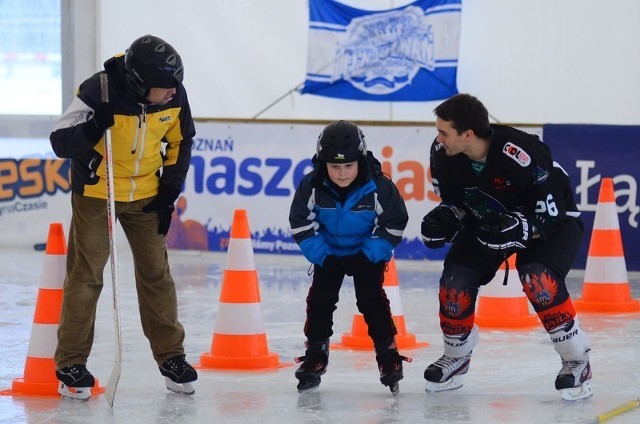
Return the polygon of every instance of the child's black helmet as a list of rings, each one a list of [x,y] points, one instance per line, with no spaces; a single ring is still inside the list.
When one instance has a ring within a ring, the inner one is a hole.
[[[172,46],[160,38],[152,35],[145,35],[135,40],[126,52],[124,61],[125,61],[126,78],[129,86],[142,98],[146,97],[151,88],[173,88],[179,86],[183,80],[183,67],[181,57]]]
[[[367,148],[364,135],[358,126],[350,122],[344,121],[337,121],[326,126],[321,133],[318,138],[316,154],[319,160],[329,163],[346,163],[360,160],[367,156]]]

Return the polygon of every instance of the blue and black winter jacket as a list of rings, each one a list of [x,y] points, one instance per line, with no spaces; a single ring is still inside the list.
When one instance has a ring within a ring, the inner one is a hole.
[[[390,261],[393,248],[399,244],[408,221],[408,216],[405,204],[393,182],[383,175],[379,168],[379,164],[369,151],[367,163],[360,171],[366,173],[364,178],[357,178],[361,183],[356,185],[346,196],[342,202],[338,193],[321,168],[327,165],[323,162],[319,162],[315,169],[304,177],[297,189],[292,202],[289,219],[294,240],[298,243],[304,256],[313,263],[321,266],[328,255],[344,256],[356,254],[362,250],[371,262]]]

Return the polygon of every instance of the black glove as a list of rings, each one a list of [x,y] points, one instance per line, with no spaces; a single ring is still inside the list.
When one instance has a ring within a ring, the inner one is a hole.
[[[357,273],[361,270],[366,266],[372,263],[364,253],[361,251],[354,255],[349,255],[342,258],[344,262],[345,273],[350,276],[352,276]]]
[[[97,143],[108,128],[114,125],[114,107],[112,103],[102,102],[94,110],[93,118],[86,122],[83,127],[85,135],[88,139]]]
[[[326,272],[333,273],[337,273],[344,272],[344,267],[342,259],[334,255],[328,255],[323,262],[322,267]]]
[[[453,242],[459,234],[464,228],[460,220],[457,212],[455,208],[448,205],[443,204],[439,205],[424,216],[421,226],[421,231],[423,242],[427,248],[442,248],[446,242]]]
[[[532,229],[528,221],[520,212],[509,212],[500,214],[492,214],[481,219],[476,234],[478,241],[489,250],[509,254],[519,249],[524,249],[533,236]]]
[[[147,205],[143,208],[143,212],[147,213],[155,211],[159,214],[159,219],[158,234],[165,235],[167,234],[171,223],[172,214],[175,208],[174,204],[180,193],[180,190],[167,186],[161,184],[160,186],[158,195]]]

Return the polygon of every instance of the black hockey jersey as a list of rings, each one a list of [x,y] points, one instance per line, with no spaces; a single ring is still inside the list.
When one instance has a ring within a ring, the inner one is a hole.
[[[448,158],[442,145],[434,140],[430,153],[430,163],[434,189],[444,203],[454,205],[466,211],[465,221],[470,224],[488,214],[518,211],[525,215],[536,227],[540,236],[545,240],[558,232],[568,217],[579,219],[579,212],[576,206],[568,176],[560,166],[553,161],[550,150],[537,136],[504,125],[492,125],[492,135],[484,169],[478,174],[473,170],[471,160],[463,153]]]

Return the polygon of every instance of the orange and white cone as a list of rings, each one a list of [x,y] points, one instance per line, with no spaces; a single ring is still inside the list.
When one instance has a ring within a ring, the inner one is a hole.
[[[507,277],[507,286],[503,285],[506,268],[503,262],[493,279],[486,285],[481,287],[475,316],[475,322],[478,326],[491,329],[511,329],[515,330],[531,328],[540,325],[537,315],[529,311],[529,301],[522,289],[522,285],[515,266],[516,255],[512,254],[507,260],[509,265],[509,273]]]
[[[428,346],[429,343],[416,341],[415,335],[407,332],[405,322],[399,288],[399,281],[395,261],[392,257],[385,272],[383,287],[389,301],[393,319],[396,327],[397,333],[395,337],[396,344],[399,349],[410,349]],[[337,349],[371,350],[374,346],[373,342],[368,333],[368,327],[362,314],[356,310],[353,319],[351,332],[344,332],[341,338],[341,343],[337,343],[331,346]]]
[[[50,225],[41,275],[29,345],[25,365],[23,378],[14,379],[11,390],[1,391],[1,395],[59,396],[57,391],[58,383],[55,373],[56,368],[53,358],[57,344],[57,334],[63,295],[63,286],[66,274],[66,264],[67,246],[62,223],[51,223]],[[105,390],[100,388],[97,380],[92,392],[94,394]]]
[[[601,184],[594,222],[587,258],[583,285],[582,298],[574,300],[574,305],[577,310],[585,312],[606,313],[624,313],[640,311],[640,300],[632,299],[624,255],[623,246],[619,225],[613,182],[612,178],[603,178]]]
[[[210,352],[202,354],[197,368],[211,369],[248,370],[268,369],[280,367],[278,354],[269,352],[262,314],[257,272],[254,260],[254,255],[246,211],[245,209],[235,209],[234,214],[221,290],[215,329],[213,334]]]

